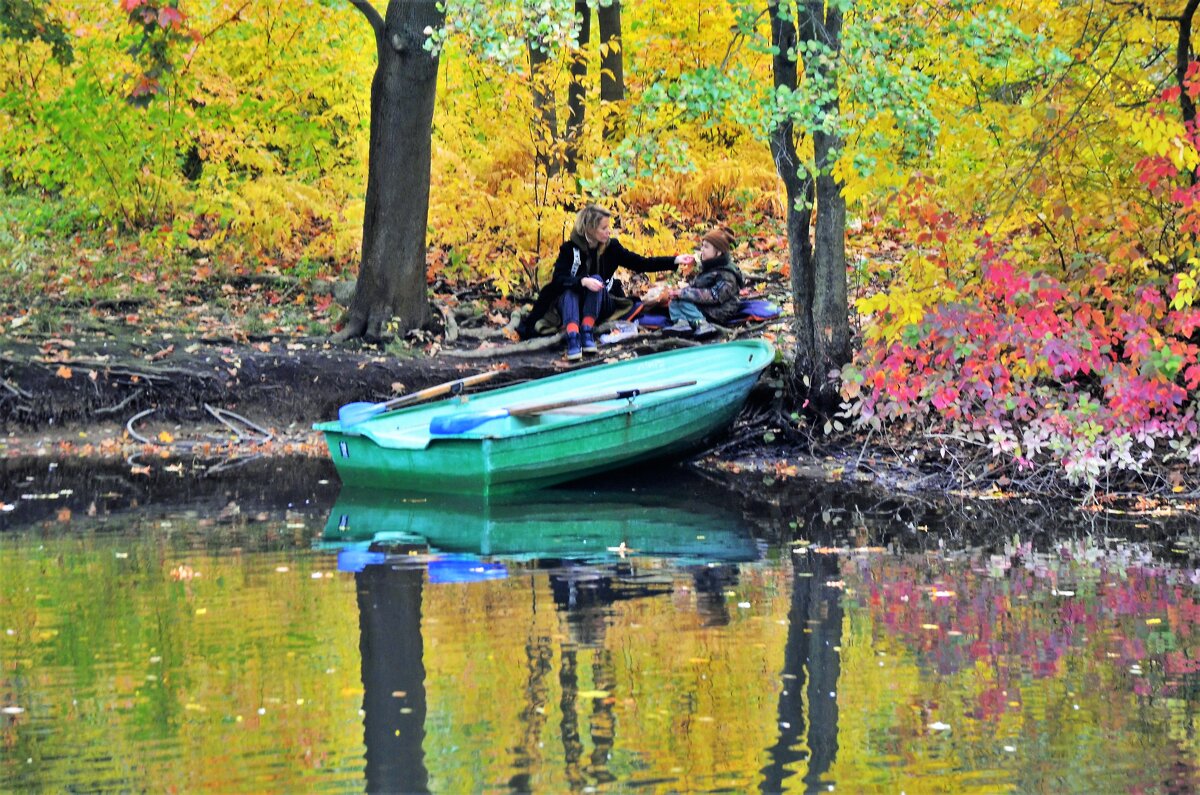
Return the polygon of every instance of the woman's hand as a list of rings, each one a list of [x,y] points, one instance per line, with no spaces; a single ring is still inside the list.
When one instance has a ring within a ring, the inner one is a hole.
[[[581,279],[580,284],[593,292],[599,291],[604,287],[604,283],[600,279],[589,276]]]
[[[695,262],[695,257],[691,254],[681,254],[676,256],[674,261],[676,265],[680,265],[691,264]]]

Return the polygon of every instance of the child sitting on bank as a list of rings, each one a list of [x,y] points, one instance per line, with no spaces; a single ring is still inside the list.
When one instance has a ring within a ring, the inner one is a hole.
[[[675,323],[661,330],[666,334],[704,337],[719,333],[712,323],[724,323],[738,314],[740,300],[740,291],[745,283],[744,277],[731,259],[730,252],[736,243],[732,233],[725,228],[714,228],[703,236],[700,251],[699,271],[686,286],[670,293],[669,317]]]

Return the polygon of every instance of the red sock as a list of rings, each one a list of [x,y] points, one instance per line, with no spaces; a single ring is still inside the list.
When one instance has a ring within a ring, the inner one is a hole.
[[[574,323],[568,323],[566,326],[566,333],[579,333],[579,328],[578,324]]]
[[[588,317],[583,317],[582,324],[585,329],[591,329],[594,325],[594,318]]]

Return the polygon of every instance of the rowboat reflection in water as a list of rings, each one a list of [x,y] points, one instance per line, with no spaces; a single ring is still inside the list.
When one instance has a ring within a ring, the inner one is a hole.
[[[505,500],[428,499],[389,492],[344,490],[333,507],[318,545],[337,550],[339,569],[355,573],[359,611],[367,791],[428,792],[429,772],[425,759],[427,713],[422,609],[424,588],[517,576],[547,576],[554,603],[568,630],[559,655],[559,684],[570,689],[579,650],[591,648],[604,659],[605,632],[614,603],[672,594],[678,572],[691,572],[704,625],[728,623],[724,591],[738,580],[738,564],[759,559],[760,549],[741,516],[726,504],[717,504],[693,491],[685,496],[661,491],[556,489]],[[561,720],[564,749],[583,751],[576,734],[578,719],[573,705]],[[526,790],[529,773],[516,758],[510,786]],[[601,745],[614,741],[592,738]]]

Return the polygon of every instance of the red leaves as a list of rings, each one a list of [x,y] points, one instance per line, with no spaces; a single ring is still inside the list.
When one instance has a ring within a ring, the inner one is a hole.
[[[1009,457],[1024,467],[1040,456],[1059,461],[1069,477],[1093,481],[1105,467],[1138,468],[1136,443],[1152,450],[1156,439],[1187,439],[1198,434],[1195,393],[1200,386],[1200,347],[1192,332],[1200,326],[1200,309],[1172,309],[1167,303],[1166,277],[1129,288],[1122,268],[1100,265],[1088,272],[1092,281],[1077,288],[1046,274],[1032,275],[1016,267],[991,242],[981,240],[978,270],[984,278],[958,284],[958,302],[930,306],[923,317],[887,347],[867,345],[848,372],[854,385],[843,396],[851,402],[850,414],[863,421],[898,420],[987,444],[993,455]]]
[[[137,60],[139,72],[133,76],[133,84],[127,96],[128,101],[135,106],[143,107],[149,104],[155,96],[164,92],[162,79],[174,70],[172,51],[173,46],[195,38],[194,33],[185,27],[186,15],[178,7],[178,0],[167,0],[163,3],[152,0],[122,0],[121,7],[128,15],[129,24],[140,32],[140,39],[128,50]]]
[[[167,29],[174,27],[182,29],[185,18],[184,14],[176,8],[168,6],[163,6],[158,10],[157,21],[160,28]]]

